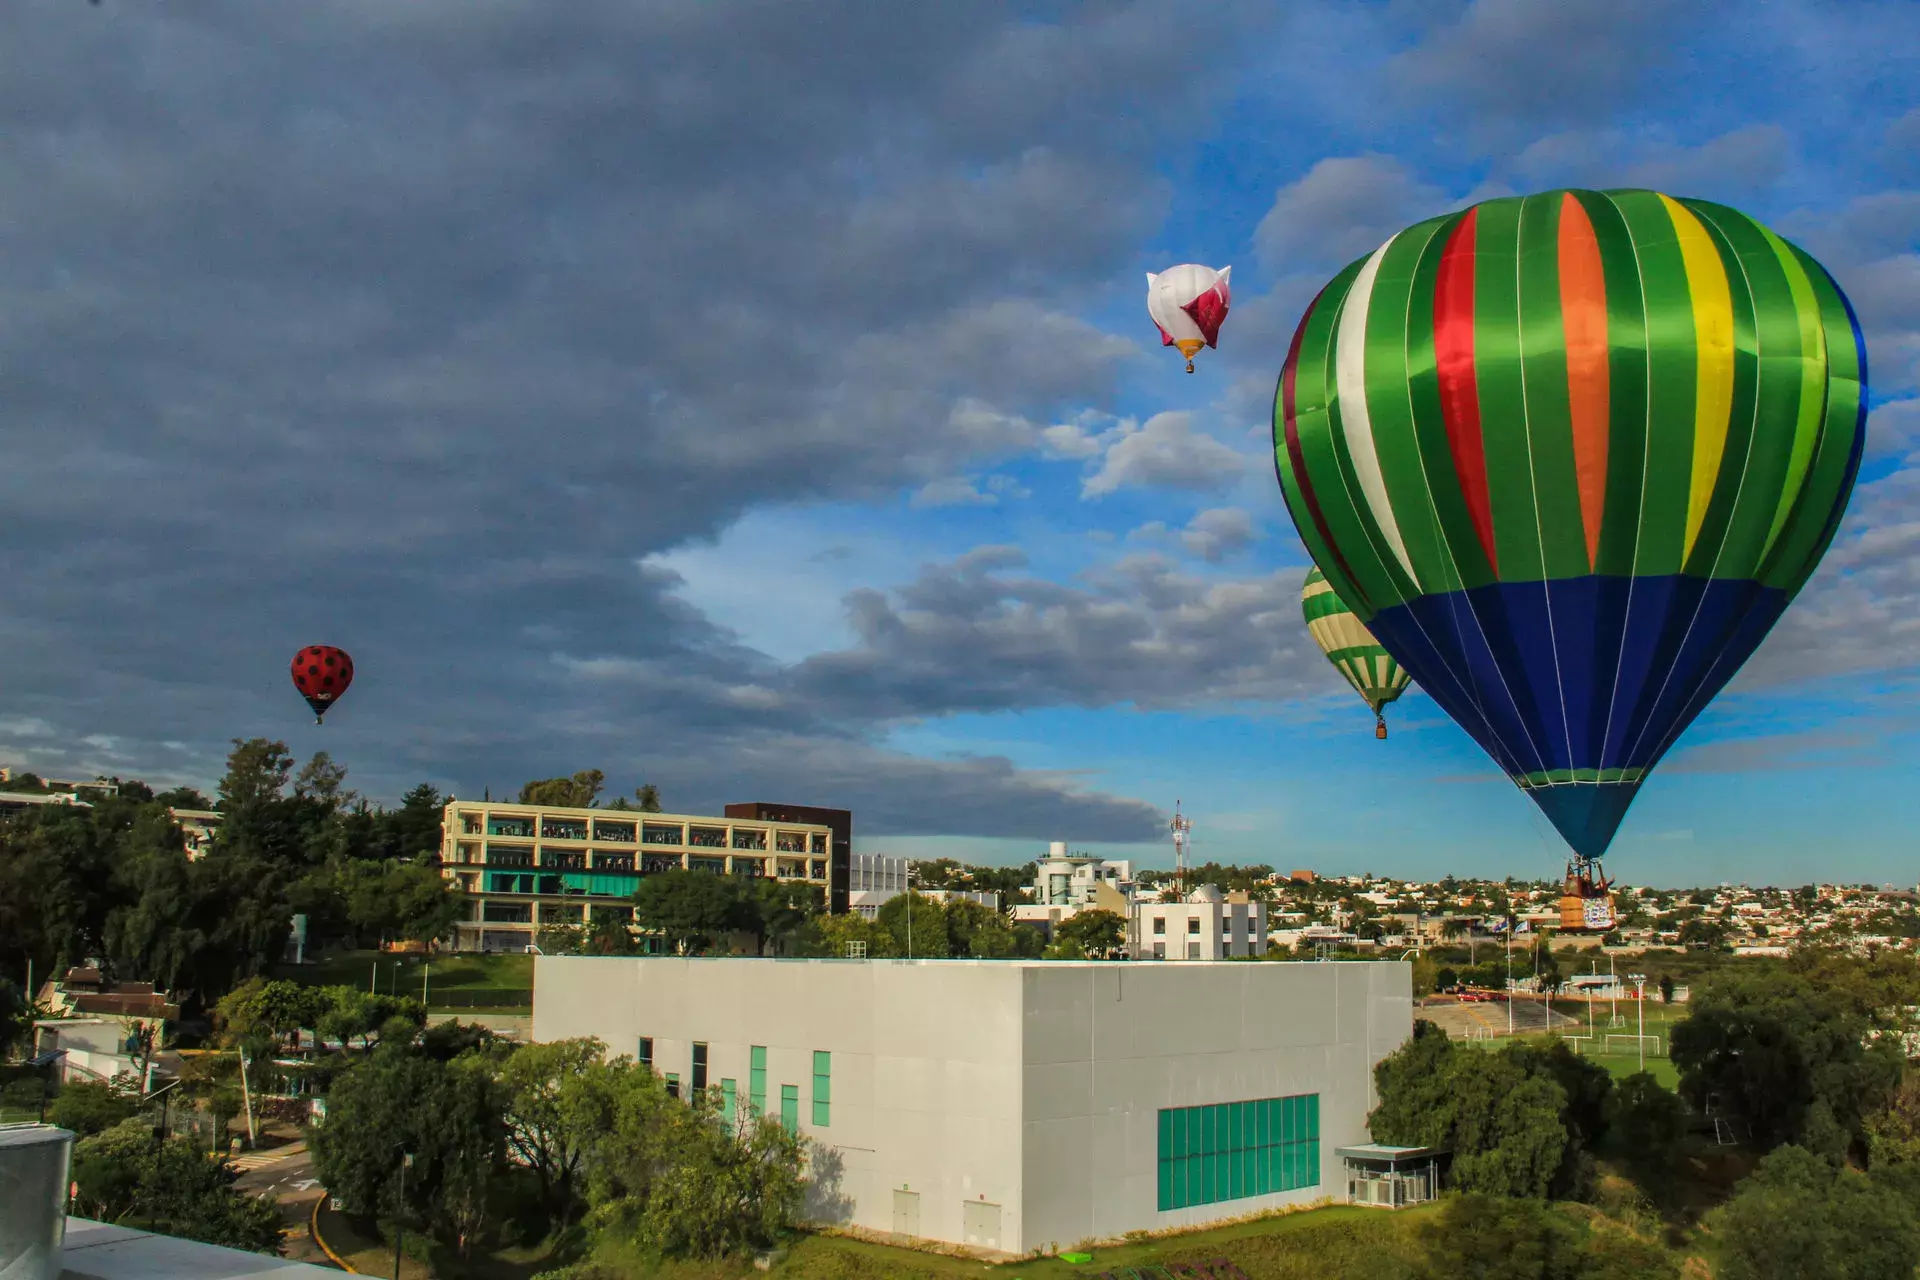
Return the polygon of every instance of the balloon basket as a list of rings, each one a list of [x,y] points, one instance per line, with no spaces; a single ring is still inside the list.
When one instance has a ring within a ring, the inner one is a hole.
[[[1185,368],[1185,372],[1189,374],[1195,373],[1195,366],[1193,361],[1189,359],[1186,364]]]
[[[1388,737],[1388,730],[1387,726],[1383,720],[1378,720],[1376,726],[1375,740],[1386,740]]]

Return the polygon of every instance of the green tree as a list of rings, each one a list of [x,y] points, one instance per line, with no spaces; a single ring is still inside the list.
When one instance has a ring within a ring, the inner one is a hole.
[[[345,787],[348,768],[333,761],[329,753],[321,751],[315,753],[299,772],[293,783],[294,793],[297,797],[314,799],[332,814],[350,807],[357,798],[356,793]]]
[[[607,807],[615,810],[660,813],[662,809],[658,788],[652,784],[643,784],[635,790],[635,802],[629,802],[624,797],[618,798]]]
[[[849,944],[862,944],[866,958],[885,958],[899,955],[893,933],[871,918],[852,912],[844,914],[815,916],[802,931],[796,943],[799,954],[827,958],[846,958],[849,954]]]
[[[748,895],[757,953],[765,953],[770,946],[777,955],[790,950],[806,924],[824,909],[824,895],[819,887],[808,883],[761,878],[750,881]]]
[[[1879,1184],[1877,1179],[1835,1164],[1795,1145],[1786,1145],[1769,1154],[1737,1188],[1731,1200],[1708,1216],[1708,1225],[1721,1245],[1722,1260],[1716,1274],[1723,1280],[1880,1280],[1884,1277],[1911,1276],[1920,1264],[1920,1221],[1906,1188]]]
[[[1671,973],[1662,973],[1659,978],[1658,987],[1662,1003],[1668,1005],[1672,1004],[1677,985]]]
[[[759,919],[738,878],[677,869],[644,877],[633,897],[636,924],[662,935],[674,953],[698,954],[711,949],[726,935],[758,928]]]
[[[916,892],[896,896],[883,903],[876,914],[876,923],[892,937],[891,954],[923,958],[949,958],[952,953],[946,925],[946,913],[939,902]]]
[[[1436,1280],[1576,1280],[1580,1271],[1580,1233],[1572,1224],[1541,1201],[1469,1192],[1450,1201],[1437,1219],[1421,1227],[1420,1234],[1428,1252],[1427,1272]]]
[[[1613,1148],[1633,1169],[1643,1185],[1663,1187],[1671,1178],[1686,1130],[1687,1112],[1676,1093],[1660,1085],[1653,1075],[1642,1071],[1622,1079],[1606,1101],[1608,1137]]]
[[[1579,1191],[1588,1163],[1578,1125],[1569,1119],[1569,1094],[1556,1077],[1558,1064],[1523,1044],[1513,1044],[1493,1053],[1456,1046],[1431,1024],[1421,1021],[1412,1040],[1375,1066],[1378,1105],[1367,1121],[1376,1141],[1402,1145],[1447,1147],[1454,1153],[1451,1176],[1454,1188],[1505,1196],[1538,1198]]]
[[[1068,959],[1103,958],[1125,945],[1127,920],[1118,913],[1098,908],[1085,908],[1055,926],[1053,941],[1046,954],[1051,958]]]
[[[1901,1066],[1897,1042],[1890,1037],[1875,1038],[1875,1003],[1889,998],[1883,987],[1852,969],[1836,969],[1816,977],[1776,963],[1754,962],[1715,972],[1696,985],[1689,1017],[1673,1026],[1669,1053],[1681,1076],[1681,1092],[1700,1110],[1713,1097],[1763,1151],[1790,1141],[1835,1157],[1865,1152],[1867,1118],[1881,1109],[1899,1081]],[[1858,985],[1851,990],[1843,980],[1851,976]]]
[[[79,1209],[85,1215],[201,1242],[263,1253],[277,1253],[284,1232],[278,1211],[271,1201],[245,1195],[232,1188],[238,1172],[223,1160],[210,1160],[186,1139],[161,1140],[144,1121],[129,1119],[113,1128],[82,1140],[74,1150],[73,1178]]]
[[[52,1124],[83,1136],[102,1133],[133,1117],[138,1112],[138,1099],[132,1092],[103,1082],[75,1080],[62,1085],[49,1110],[48,1119]]]
[[[505,1157],[501,1096],[484,1055],[470,1053],[445,1063],[409,1047],[385,1045],[336,1076],[329,1095],[327,1124],[315,1129],[310,1140],[318,1173],[330,1192],[344,1201],[349,1212],[379,1215],[422,1230],[465,1253],[488,1219],[490,1186]],[[405,1154],[412,1155],[401,1195],[400,1168]]]
[[[573,1039],[532,1044],[512,1050],[500,1067],[499,1079],[508,1147],[519,1163],[532,1170],[539,1183],[541,1199],[551,1221],[558,1226],[570,1224],[580,1208],[580,1176],[584,1162],[611,1124],[614,1098],[609,1068],[603,1062],[606,1046],[597,1039]]]
[[[571,776],[536,780],[524,784],[519,793],[518,802],[522,804],[575,808],[593,807],[604,785],[605,775],[600,769],[578,771]]]
[[[223,812],[232,813],[281,799],[293,767],[294,759],[283,742],[257,738],[243,740],[235,738],[226,769],[218,787],[218,806]]]

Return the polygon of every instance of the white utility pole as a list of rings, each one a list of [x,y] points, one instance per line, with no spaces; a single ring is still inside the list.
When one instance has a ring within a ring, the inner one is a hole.
[[[1630,974],[1628,979],[1636,984],[1636,1002],[1639,1012],[1637,1042],[1639,1049],[1639,1061],[1640,1071],[1645,1071],[1644,1002],[1644,985],[1646,981],[1646,974]]]

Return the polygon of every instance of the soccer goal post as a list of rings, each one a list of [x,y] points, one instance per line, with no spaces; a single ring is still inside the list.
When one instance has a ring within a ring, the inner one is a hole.
[[[1605,1037],[1604,1053],[1609,1056],[1630,1056],[1640,1052],[1643,1043],[1646,1054],[1653,1057],[1665,1056],[1665,1052],[1662,1037],[1656,1034],[1640,1035],[1625,1033],[1608,1033]],[[1616,1041],[1620,1047],[1616,1048]]]

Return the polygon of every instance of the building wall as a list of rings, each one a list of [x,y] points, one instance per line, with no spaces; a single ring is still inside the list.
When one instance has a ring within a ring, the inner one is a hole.
[[[1047,962],[887,961],[540,957],[536,962],[535,1040],[597,1035],[615,1052],[634,1055],[639,1037],[651,1036],[654,1068],[688,1081],[694,1041],[709,1045],[709,1084],[732,1077],[745,1098],[752,1045],[767,1046],[769,1111],[777,1116],[780,1084],[799,1086],[799,1130],[829,1147],[827,1183],[810,1206],[816,1217],[884,1232],[896,1229],[895,1203],[917,1195],[918,1235],[1008,1252],[1211,1221],[1336,1194],[1335,1147],[1364,1141],[1373,1064],[1411,1035],[1411,970],[1387,963],[1155,965]],[[1304,1095],[1319,1096],[1318,1185],[1171,1210],[1160,1208],[1160,1111]],[[832,1053],[830,1117],[825,1127],[812,1124],[812,1053]]]
[[[1129,1230],[1191,1226],[1290,1204],[1307,1204],[1344,1191],[1334,1148],[1367,1140],[1365,1117],[1373,1103],[1372,1066],[1412,1035],[1411,969],[1398,963],[1038,965],[1027,969],[1025,1009],[1024,1248],[1120,1236]],[[1158,1209],[1159,1110],[1318,1094],[1320,1126],[1317,1186],[1167,1211]]]
[[[1130,933],[1134,959],[1213,960],[1265,955],[1267,947],[1266,905],[1261,902],[1202,901],[1167,903],[1143,902],[1134,906]],[[1156,925],[1164,920],[1164,931],[1156,931]]]
[[[1003,1231],[1018,1231],[1021,1067],[1020,966],[992,963],[651,957],[644,959],[539,956],[535,962],[534,1041],[596,1035],[616,1054],[634,1055],[640,1036],[651,1037],[654,1069],[689,1081],[693,1043],[709,1045],[709,1085],[732,1077],[742,1100],[748,1096],[752,1045],[766,1046],[768,1113],[779,1116],[780,1085],[798,1086],[800,1132],[833,1147],[827,1186],[817,1188],[809,1211],[820,1220],[891,1232],[894,1189],[918,1194],[920,1235],[957,1242],[963,1240],[962,1200],[1003,1205]],[[812,1117],[812,1053],[832,1053],[830,1123],[816,1127]]]

